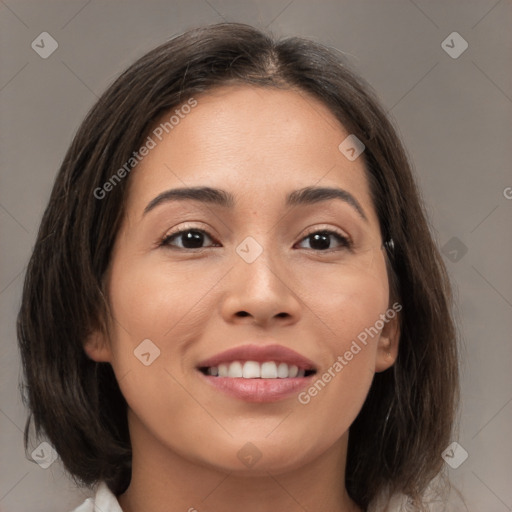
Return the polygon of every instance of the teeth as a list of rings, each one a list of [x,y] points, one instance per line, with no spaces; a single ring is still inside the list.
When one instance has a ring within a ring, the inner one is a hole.
[[[305,377],[305,369],[300,369],[295,365],[289,365],[283,362],[279,363],[272,361],[260,363],[253,361],[247,361],[243,363],[237,361],[229,363],[223,363],[218,365],[218,367],[211,367],[207,369],[207,374],[213,376],[250,379],[259,378],[265,379],[286,378]]]
[[[220,364],[218,367],[218,376],[221,377],[228,377],[228,365],[226,364]],[[213,372],[215,367],[213,367],[209,369],[211,374],[213,375]]]
[[[261,376],[261,370],[260,365],[256,362],[252,361],[248,361],[244,363],[243,368],[243,375],[242,373],[243,378],[260,378]]]
[[[240,362],[236,361],[232,362],[229,366],[228,373],[228,377],[233,378],[241,378],[243,375],[242,366]]]
[[[278,378],[287,378],[289,375],[288,365],[285,363],[283,362],[279,364],[276,369],[276,373]]]
[[[264,378],[270,378],[274,379],[277,378],[277,367],[275,362],[264,362],[261,366],[261,377]]]

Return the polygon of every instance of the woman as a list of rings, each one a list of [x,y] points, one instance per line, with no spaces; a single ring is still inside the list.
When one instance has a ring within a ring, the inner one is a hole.
[[[298,38],[277,41],[247,25],[228,23],[192,30],[154,49],[126,70],[97,102],[79,129],[58,174],[27,273],[18,327],[30,409],[38,432],[45,434],[78,484],[99,484],[95,495],[76,511],[128,512],[190,510],[305,510],[338,511],[449,510],[440,478],[443,467],[441,453],[451,441],[458,394],[456,336],[450,311],[450,286],[443,263],[431,236],[407,158],[397,135],[367,84],[348,70],[338,54],[318,44]]]

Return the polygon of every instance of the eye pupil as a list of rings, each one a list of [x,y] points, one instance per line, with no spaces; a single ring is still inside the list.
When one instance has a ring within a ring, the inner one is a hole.
[[[330,241],[329,236],[331,236],[327,233],[317,233],[313,235],[310,235],[311,241],[311,248],[319,250],[328,249],[330,246]]]
[[[190,230],[182,235],[183,241],[183,245],[187,248],[201,248],[203,244],[204,240],[204,234],[198,231]]]

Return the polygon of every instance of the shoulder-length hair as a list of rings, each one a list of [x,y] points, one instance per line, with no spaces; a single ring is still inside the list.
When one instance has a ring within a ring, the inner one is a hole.
[[[351,497],[364,508],[385,489],[404,493],[417,500],[442,467],[441,451],[449,444],[458,400],[458,372],[456,335],[451,310],[451,288],[444,264],[431,234],[408,159],[396,132],[370,86],[350,70],[339,53],[315,42],[295,37],[278,40],[250,26],[233,22],[192,29],[147,53],[120,75],[92,108],[76,134],[57,175],[26,274],[17,327],[25,378],[22,386],[30,412],[25,428],[25,450],[33,417],[36,434],[44,433],[55,447],[67,469],[78,483],[90,486],[103,479],[114,494],[125,492],[131,477],[131,449],[124,401],[110,364],[93,362],[84,352],[83,342],[93,329],[104,328],[109,306],[102,291],[102,280],[124,212],[129,173],[110,187],[107,199],[98,191],[130,160],[158,119],[196,95],[225,84],[244,84],[291,89],[311,94],[328,107],[345,128],[363,142],[365,168],[383,239],[394,241],[386,245],[391,294],[401,303],[399,355],[393,367],[376,375],[362,409],[350,428],[345,485]]]

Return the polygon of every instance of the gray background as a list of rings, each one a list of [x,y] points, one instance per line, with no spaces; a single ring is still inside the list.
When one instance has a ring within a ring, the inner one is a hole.
[[[463,399],[459,443],[470,455],[462,465],[448,472],[466,497],[472,511],[499,512],[512,511],[512,444],[510,440],[512,413],[511,342],[512,318],[512,275],[510,268],[512,249],[512,186],[510,133],[512,126],[512,4],[511,0],[449,1],[404,0],[370,1],[324,1],[286,0],[237,2],[233,0],[153,1],[43,1],[1,0],[0,5],[1,63],[0,72],[1,172],[0,205],[1,253],[0,294],[1,322],[0,367],[0,508],[2,512],[40,511],[67,512],[82,501],[87,492],[76,489],[57,461],[46,470],[25,457],[22,447],[22,432],[26,415],[17,390],[21,373],[14,327],[25,269],[58,167],[78,125],[97,97],[126,66],[157,44],[193,26],[225,20],[247,22],[280,35],[303,35],[344,51],[353,67],[372,84],[396,123],[413,162],[437,239],[446,254],[446,263],[456,289],[459,323],[463,340]],[[58,41],[58,49],[46,59],[41,58],[30,45],[45,30]],[[440,45],[455,30],[470,44],[467,50],[454,60]]]

